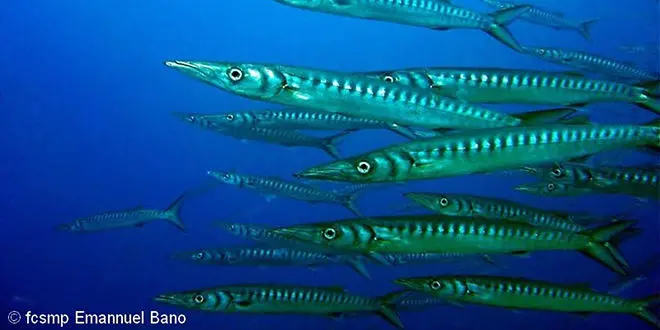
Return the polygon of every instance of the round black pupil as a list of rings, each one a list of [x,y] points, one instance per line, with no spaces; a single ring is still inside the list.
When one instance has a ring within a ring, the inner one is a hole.
[[[364,163],[361,163],[360,166],[360,168],[365,170],[368,169],[368,164]]]
[[[227,119],[232,120],[234,118],[233,115],[229,115],[228,114]]]
[[[234,78],[240,78],[241,76],[241,72],[238,70],[232,70],[231,72],[231,76]]]

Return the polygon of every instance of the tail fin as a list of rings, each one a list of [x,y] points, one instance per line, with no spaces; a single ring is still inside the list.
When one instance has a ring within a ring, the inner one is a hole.
[[[351,187],[342,192],[344,198],[343,205],[358,217],[362,218],[364,217],[358,209],[356,203],[359,198],[364,191],[369,185],[358,185]]]
[[[580,23],[578,27],[578,31],[585,39],[590,41],[591,37],[590,33],[592,28],[595,23],[597,23],[598,19],[592,19],[590,20],[584,21]]]
[[[562,108],[539,110],[531,111],[520,113],[513,114],[514,117],[521,119],[524,125],[531,125],[544,124],[556,122],[561,120],[579,111],[575,108],[565,107],[567,108]]]
[[[184,198],[188,195],[184,193],[180,195],[177,199],[170,204],[166,210],[168,214],[167,220],[173,224],[182,231],[186,231],[185,227],[182,221],[181,214],[181,210],[183,203]]]
[[[371,280],[372,279],[364,264],[362,261],[363,257],[358,255],[359,256],[348,256],[344,258],[344,261],[355,271],[359,274],[367,279]]]
[[[504,44],[517,52],[524,52],[522,47],[511,33],[506,26],[523,14],[527,13],[532,7],[528,5],[522,5],[500,10],[490,14],[493,19],[493,23],[486,30],[490,35]]]
[[[336,159],[340,159],[342,158],[337,148],[337,146],[345,136],[357,130],[348,130],[338,134],[324,138],[323,137],[321,148],[334,158]]]
[[[410,295],[410,291],[404,290],[392,292],[377,299],[380,301],[380,309],[378,312],[390,323],[400,329],[404,329],[404,326],[394,308],[400,301],[404,299],[409,295]]]
[[[649,110],[657,114],[660,114],[660,101],[657,99],[660,98],[660,80],[653,80],[655,81],[643,82],[634,85],[641,89],[641,94],[637,100],[636,105],[644,109]]]
[[[647,146],[645,147],[653,154],[657,154],[660,150],[660,119],[656,119],[651,121],[644,124],[642,125],[651,127],[655,129],[657,134],[657,138],[654,143]]]
[[[617,249],[615,243],[618,235],[626,231],[637,223],[634,221],[618,221],[590,230],[584,231],[583,234],[591,237],[591,241],[587,245],[582,252],[614,271],[621,275],[627,275],[629,266],[625,259]]]
[[[639,301],[639,310],[634,314],[638,317],[647,322],[656,328],[660,330],[660,316],[656,313],[652,312],[652,309],[656,308],[660,303],[660,294],[655,294],[651,296],[646,298]]]

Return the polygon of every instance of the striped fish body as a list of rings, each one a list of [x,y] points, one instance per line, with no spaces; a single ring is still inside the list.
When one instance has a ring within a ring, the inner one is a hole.
[[[429,294],[425,294],[417,292],[411,292],[411,294],[405,298],[395,305],[396,310],[419,310],[440,305],[447,305],[448,303],[447,299],[441,297],[437,297]]]
[[[249,247],[206,249],[190,252],[181,253],[177,255],[191,261],[198,263],[221,265],[271,265],[275,266],[282,265],[290,265],[309,266],[322,265],[336,263],[339,259],[323,253],[289,248],[285,247],[249,246]]]
[[[519,168],[552,162],[564,161],[605,151],[655,145],[659,144],[658,128],[653,126],[619,125],[538,125],[529,127],[521,126],[508,128],[465,131],[438,138],[419,140],[387,147],[357,156],[309,168],[295,175],[301,178],[357,182],[400,182],[414,180],[429,179]]]
[[[578,232],[586,228],[570,220],[569,215],[537,208],[503,199],[485,197],[463,194],[443,194],[421,193],[406,193],[405,196],[423,206],[433,211],[446,216],[456,216],[487,219],[490,220],[505,220],[526,223],[531,225],[555,229],[563,231]]]
[[[645,304],[638,301],[633,301],[602,293],[595,292],[584,285],[560,285],[547,282],[522,279],[490,276],[450,276],[429,278],[428,293],[461,302],[511,308],[543,310],[567,312],[599,312],[622,313],[638,313],[644,309]],[[403,279],[398,282],[412,282],[415,280]]]
[[[244,239],[252,241],[276,245],[286,244],[287,246],[290,244],[300,244],[300,242],[292,239],[284,235],[280,235],[276,234],[271,231],[272,227],[264,226],[255,224],[239,223],[220,222],[216,224],[234,236],[243,238]]]
[[[394,125],[381,121],[372,119],[348,116],[338,113],[333,113],[288,108],[279,110],[268,110],[252,113],[254,120],[254,125],[258,127],[282,129],[298,129],[321,130],[345,130],[368,129],[388,129]]]
[[[322,148],[325,144],[324,140],[318,137],[307,135],[293,131],[280,129],[264,128],[256,127],[258,128],[250,128],[229,130],[221,130],[222,133],[236,138],[270,142],[280,144],[286,146],[305,146]]]
[[[297,0],[276,0],[279,2],[300,8],[339,15],[374,20],[392,22],[408,25],[442,29],[457,28],[472,28],[483,29],[492,24],[493,19],[487,15],[461,7],[452,5],[445,1],[437,0],[354,0],[301,2]]]
[[[515,187],[515,190],[527,193],[549,197],[562,197],[579,196],[596,193],[593,189],[584,187],[576,186],[572,183],[549,181],[543,181],[527,184],[523,184]]]
[[[520,119],[461,101],[441,96],[431,91],[391,83],[357,74],[281,65],[214,62],[169,61],[167,65],[224,90],[253,99],[312,110],[339,113],[356,117],[367,118],[401,125],[431,128],[449,128],[460,129],[515,126],[522,123]]]
[[[106,212],[101,214],[83,218],[77,220],[70,225],[70,231],[77,231],[84,232],[99,231],[111,229],[130,227],[138,227],[155,220],[168,220],[177,216],[169,212],[161,210],[139,209],[134,209],[115,212]]]
[[[558,48],[523,47],[526,52],[548,61],[563,65],[567,65],[575,68],[587,70],[602,74],[624,78],[646,81],[654,81],[660,78],[658,74],[654,74],[641,69],[634,64],[619,61],[594,54],[578,51],[567,50]]]
[[[474,256],[470,254],[454,252],[431,253],[425,252],[417,252],[413,253],[390,253],[382,255],[383,259],[387,261],[390,265],[399,266],[397,265],[419,264],[439,262],[444,263],[450,263],[464,261]]]

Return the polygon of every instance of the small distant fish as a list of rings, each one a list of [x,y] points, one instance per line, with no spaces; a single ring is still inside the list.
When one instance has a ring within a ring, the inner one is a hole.
[[[415,290],[461,303],[468,303],[517,309],[529,309],[586,314],[591,313],[615,313],[632,314],[647,322],[654,327],[660,329],[660,319],[650,310],[660,303],[660,295],[656,294],[643,299],[635,300],[630,300],[599,292],[590,289],[588,284],[577,284],[569,285],[519,278],[510,278],[494,276],[470,276],[457,275],[453,276],[436,276],[401,278],[394,281],[408,289]]]
[[[342,205],[358,216],[362,216],[355,204],[363,186],[359,186],[353,187],[345,192],[335,192],[325,191],[307,184],[290,181],[286,181],[276,177],[266,177],[247,175],[234,172],[209,171],[208,174],[226,184],[234,185],[243,188],[253,189],[265,195],[268,202],[278,195],[313,203],[334,203]]]
[[[582,51],[569,50],[559,48],[523,46],[525,53],[533,55],[550,62],[579,69],[586,70],[605,75],[616,77],[646,81],[650,81],[645,87],[650,90],[654,90],[657,82],[660,78],[659,74],[649,72],[640,68],[634,63],[620,61],[595,54]]]
[[[441,31],[459,28],[468,29],[478,29],[487,33],[503,44],[516,51],[521,51],[520,46],[506,26],[529,10],[531,6],[514,6],[488,14],[481,13],[461,6],[453,5],[450,1],[442,0],[426,0],[422,2],[406,1],[358,0],[320,1],[298,0],[274,0],[293,7],[350,17],[397,23],[406,25],[424,27]]]
[[[223,229],[228,233],[234,236],[242,238],[247,240],[269,244],[296,243],[300,243],[285,235],[276,234],[271,231],[273,227],[254,224],[225,222],[217,222],[214,224]]]
[[[71,223],[59,225],[57,229],[62,231],[77,232],[90,232],[129,227],[142,227],[147,223],[159,220],[164,220],[174,225],[181,230],[185,232],[185,227],[182,221],[180,213],[183,201],[186,194],[182,194],[164,210],[149,209],[138,206],[124,210],[107,212],[92,216],[78,219]]]
[[[344,254],[329,254],[316,251],[283,247],[255,246],[238,246],[240,247],[217,248],[203,249],[187,252],[176,253],[173,258],[192,261],[196,263],[214,265],[231,265],[238,266],[242,265],[265,266],[302,266],[313,267],[326,265],[343,263],[347,264],[351,267],[359,274],[368,279],[371,278],[359,256]]]
[[[397,311],[414,311],[423,310],[432,307],[443,305],[457,305],[459,304],[449,300],[441,297],[437,297],[432,295],[414,291],[401,290],[406,292],[409,294],[407,296],[394,305]]]
[[[239,139],[259,141],[281,145],[289,147],[312,147],[321,149],[337,160],[342,158],[336,146],[347,135],[353,131],[346,131],[327,137],[317,137],[304,134],[295,131],[256,127],[238,127],[233,124],[226,124],[226,121],[218,120],[218,117],[226,118],[226,114],[219,115],[215,114],[181,113],[173,113],[178,117],[185,121],[219,133]]]
[[[520,19],[539,25],[547,26],[559,30],[574,30],[580,33],[584,39],[589,40],[591,39],[590,34],[591,29],[598,19],[592,19],[584,21],[576,21],[567,19],[563,13],[542,8],[538,6],[532,6],[529,10],[520,15]],[[481,0],[485,3],[499,10],[511,8],[522,4],[510,1],[496,0]]]
[[[393,123],[389,123],[378,120],[365,118],[348,116],[340,113],[334,113],[299,109],[295,108],[284,108],[286,109],[237,112],[227,113],[222,120],[234,123],[239,126],[245,127],[262,128],[285,130],[325,130],[348,131],[370,129],[387,129],[409,139],[414,139],[415,135],[406,127]]]
[[[233,313],[231,312],[269,314],[313,314],[334,317],[340,317],[345,314],[366,313],[377,313],[384,317],[389,323],[400,329],[404,327],[392,306],[408,294],[404,292],[398,292],[378,298],[368,298],[352,294],[339,287],[321,287],[265,284],[246,284],[242,285],[221,286],[175,293],[161,294],[153,299],[158,302],[189,309],[216,312]]]
[[[632,267],[630,272],[628,275],[619,277],[614,281],[609,283],[609,294],[619,294],[631,288],[639,283],[647,280],[660,270],[660,253],[656,253],[649,258],[639,264]]]
[[[570,183],[547,181],[535,182],[537,183],[523,184],[519,185],[514,188],[517,191],[548,197],[562,197],[579,196],[596,193],[591,189],[582,187],[578,187]]]

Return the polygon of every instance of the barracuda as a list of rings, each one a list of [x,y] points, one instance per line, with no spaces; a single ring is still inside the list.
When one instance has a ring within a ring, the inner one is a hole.
[[[182,231],[185,231],[185,227],[182,221],[180,212],[184,198],[187,194],[182,194],[164,210],[150,209],[139,206],[123,210],[106,212],[88,217],[81,218],[66,224],[59,225],[55,228],[60,231],[77,232],[92,232],[122,228],[141,227],[148,223],[158,220],[164,220],[172,224]]]
[[[493,68],[455,67],[431,67],[429,68],[410,68],[387,71],[362,72],[368,78],[377,78],[385,82],[424,89],[430,89],[443,96],[450,97],[472,103],[487,104],[515,103],[528,104],[542,104],[572,106],[580,106],[591,103],[604,102],[628,102],[656,113],[660,113],[660,104],[656,98],[657,93],[644,84],[638,86],[607,80],[589,78],[577,73]]]
[[[589,189],[589,190],[597,193],[620,194],[626,194],[632,196],[646,198],[660,198],[660,170],[657,166],[639,167],[606,167],[602,166],[596,167],[584,164],[572,163],[558,163],[549,168],[535,167],[527,167],[523,168],[524,171],[537,176],[546,182],[556,182],[565,183],[577,188]]]
[[[626,148],[652,147],[657,148],[660,144],[660,121],[655,121],[646,125],[542,125],[468,131],[463,131],[437,138],[419,140],[383,148],[356,156],[310,168],[294,175],[298,177],[310,179],[372,183],[379,182],[402,182],[412,180],[430,179],[519,168],[573,159],[602,152]]]
[[[583,21],[575,21],[566,18],[563,13],[545,9],[538,6],[531,6],[530,9],[520,15],[520,20],[525,20],[531,23],[539,25],[546,26],[557,29],[572,30],[579,32],[586,40],[590,40],[590,31],[592,27],[598,20],[594,19]],[[510,8],[520,5],[511,1],[491,0],[481,0],[485,3],[497,9],[501,10]]]
[[[652,306],[660,303],[660,295],[655,295],[639,300],[630,300],[591,290],[587,284],[580,284],[566,285],[521,278],[511,278],[492,276],[479,276],[457,275],[453,276],[438,276],[403,278],[394,281],[407,288],[459,302],[518,309],[528,309],[575,313],[615,313],[632,314],[647,322],[655,328],[660,328],[660,319],[650,311]]]
[[[580,196],[595,193],[591,188],[578,187],[572,184],[563,182],[542,181],[534,183],[518,185],[514,189],[517,191],[548,197],[563,197]]]
[[[425,252],[416,252],[414,253],[395,253],[381,254],[380,260],[384,261],[389,265],[396,266],[413,264],[443,263],[450,263],[470,261],[471,258],[475,257],[474,254],[454,252],[429,253]],[[489,264],[493,264],[496,262],[486,255],[476,256],[482,261]]]
[[[177,259],[190,261],[201,264],[216,265],[225,265],[242,266],[246,265],[259,266],[305,266],[312,267],[343,263],[347,264],[359,274],[367,279],[371,279],[359,256],[344,254],[332,254],[287,247],[249,246],[244,246],[240,247],[218,248],[203,249],[187,252],[176,253],[173,257]]]
[[[463,194],[414,193],[405,193],[404,196],[425,207],[433,211],[446,216],[455,216],[486,219],[491,220],[502,220],[526,223],[531,225],[555,229],[564,231],[577,232],[585,230],[585,227],[571,220],[570,215],[559,212],[546,210],[503,199]]]
[[[284,285],[257,284],[224,286],[160,295],[153,299],[158,302],[185,308],[213,312],[234,313],[232,312],[270,314],[308,314],[325,315],[335,317],[343,314],[364,313],[378,313],[390,323],[400,329],[404,328],[397,314],[391,307],[408,294],[400,292],[378,298],[369,298],[351,294],[339,287],[315,287]]]
[[[357,216],[362,216],[355,204],[363,186],[351,187],[348,191],[344,193],[325,191],[309,185],[297,182],[287,181],[274,177],[264,177],[241,174],[233,172],[209,171],[208,174],[223,183],[236,186],[255,190],[266,195],[266,200],[272,200],[276,195],[285,196],[293,199],[316,203],[323,202],[341,204]]]
[[[294,131],[278,129],[256,127],[241,127],[220,118],[226,118],[226,114],[219,115],[215,114],[181,113],[175,113],[173,114],[186,122],[238,139],[259,141],[276,144],[288,147],[311,147],[321,149],[337,160],[341,158],[337,146],[345,136],[353,131],[347,131],[327,137],[318,137],[307,135]]]
[[[521,48],[506,26],[518,17],[529,10],[531,6],[514,6],[488,14],[478,12],[452,4],[448,1],[440,0],[274,0],[289,6],[315,11],[351,17],[396,23],[429,28],[436,30],[446,30],[459,28],[470,29],[479,29],[487,33],[511,49],[520,52]]]
[[[409,295],[394,306],[397,311],[401,311],[422,310],[431,307],[442,305],[452,304],[453,302],[443,298],[415,291],[401,291],[402,293],[405,292]]]
[[[493,111],[458,100],[444,97],[432,91],[388,83],[378,79],[366,77],[362,74],[348,73],[274,64],[190,61],[166,61],[166,65],[211,85],[235,94],[253,99],[313,110],[338,113],[358,117],[396,123],[400,125],[433,128],[463,129],[516,126],[524,123],[521,119]]]
[[[441,253],[446,252],[488,254],[495,253],[512,253],[517,254],[535,251],[568,250],[580,251],[612,270],[620,274],[626,274],[628,264],[618,251],[613,242],[617,236],[632,227],[636,223],[632,221],[621,221],[579,233],[562,231],[519,223],[455,217],[425,216],[396,216],[374,217],[367,219],[350,219],[332,222],[312,223],[274,229],[273,233],[286,235],[308,243],[348,252],[369,254],[378,260],[383,259],[382,254],[391,253]]]
[[[655,82],[660,79],[660,75],[643,70],[633,63],[619,61],[601,56],[596,54],[579,51],[568,50],[559,48],[541,47],[532,47],[524,46],[524,52],[533,55],[550,62],[607,75],[623,78],[627,78],[646,81]]]
[[[387,129],[409,139],[417,138],[412,130],[406,127],[393,123],[388,123],[377,120],[365,118],[347,116],[342,114],[298,109],[292,108],[287,109],[254,111],[234,112],[218,114],[216,120],[229,125],[234,125],[241,128],[257,128],[276,129],[281,130],[285,129],[320,130],[330,130],[347,131],[369,129]]]

